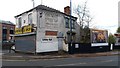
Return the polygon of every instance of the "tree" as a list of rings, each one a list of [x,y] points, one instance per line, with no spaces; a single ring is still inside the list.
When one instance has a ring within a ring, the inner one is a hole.
[[[89,25],[93,18],[90,16],[90,13],[87,7],[87,1],[86,1],[83,6],[78,5],[76,9],[75,7],[75,14],[77,14],[80,26],[83,28],[86,26],[89,27]]]
[[[92,20],[93,19],[90,15],[90,13],[88,9],[87,8],[87,1],[86,1],[83,6],[78,5],[76,9],[75,7],[75,14],[77,14],[79,22],[80,28],[80,42],[83,43],[90,43],[90,28],[89,27],[90,23]]]
[[[118,33],[120,33],[120,27],[118,27],[117,32]]]
[[[90,39],[90,29],[86,26],[85,25],[84,29],[80,30],[82,31],[81,37],[81,41],[79,42],[84,43],[90,43],[91,42]]]
[[[109,44],[115,44],[116,42],[115,36],[111,34],[109,34],[108,41]]]

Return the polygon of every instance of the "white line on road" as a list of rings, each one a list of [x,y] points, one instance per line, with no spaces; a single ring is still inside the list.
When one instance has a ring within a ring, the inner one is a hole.
[[[71,66],[78,65],[83,64],[81,65],[87,64],[91,64],[92,63],[92,64],[97,63],[95,62],[91,62],[91,63],[89,61],[89,63],[85,62],[81,62],[83,63],[73,63],[69,64],[57,65],[54,66]],[[105,60],[103,61],[99,61],[103,63],[104,62],[112,62],[114,60]]]
[[[68,64],[58,65],[54,65],[57,66],[72,66],[82,64],[88,64],[84,62],[82,63],[78,63]]]

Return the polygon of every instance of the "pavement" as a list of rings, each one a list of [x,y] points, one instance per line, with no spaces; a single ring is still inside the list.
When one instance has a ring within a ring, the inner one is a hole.
[[[38,55],[24,53],[13,53],[15,52],[9,53],[4,53],[2,54],[2,58],[0,59],[5,60],[31,60],[44,59],[54,59],[67,58],[72,58],[77,57],[75,58],[80,57],[95,57],[102,56],[106,56],[119,55],[120,53],[119,51],[108,51],[110,52],[106,52],[92,53],[84,53],[80,54],[82,53],[76,54],[66,54],[68,53],[60,54],[55,53],[47,54],[36,54]]]

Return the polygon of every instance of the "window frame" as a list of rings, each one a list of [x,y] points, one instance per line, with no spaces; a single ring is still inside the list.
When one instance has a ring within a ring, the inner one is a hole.
[[[69,18],[65,17],[65,28],[70,28],[70,22]]]
[[[19,17],[18,20],[18,28],[21,28],[22,26],[22,17]]]
[[[32,25],[31,24],[33,23],[33,20],[32,15],[34,14],[30,13],[28,15],[28,24]]]

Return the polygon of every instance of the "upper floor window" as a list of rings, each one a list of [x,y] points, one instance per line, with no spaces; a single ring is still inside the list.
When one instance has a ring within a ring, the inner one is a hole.
[[[65,27],[68,28],[69,28],[69,18],[65,18]]]
[[[7,40],[7,29],[4,29],[3,27],[2,31],[3,35],[2,33],[2,40],[5,41]]]
[[[14,28],[10,28],[10,34],[14,34]]]
[[[32,24],[32,14],[31,12],[28,16],[28,24]]]
[[[75,20],[72,20],[72,29],[75,29]]]
[[[75,20],[72,19],[71,23],[70,24],[70,19],[69,18],[65,18],[65,27],[67,28],[71,28],[72,25],[72,29],[75,29]]]
[[[19,18],[18,19],[18,28],[21,28],[22,26],[22,21],[21,17]]]

